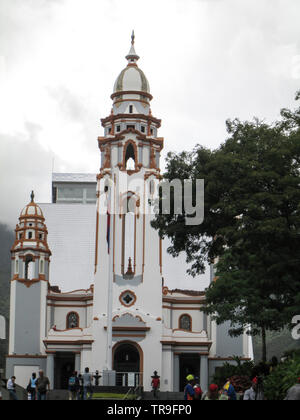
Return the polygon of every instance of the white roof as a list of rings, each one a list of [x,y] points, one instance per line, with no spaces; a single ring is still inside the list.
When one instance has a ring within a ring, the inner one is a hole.
[[[48,244],[52,254],[50,268],[50,282],[51,286],[59,286],[62,292],[68,292],[81,289],[88,289],[94,282],[95,235],[96,227],[96,205],[74,204],[39,204],[42,210],[45,218],[45,223],[48,229]],[[175,259],[167,253],[167,249],[170,245],[169,239],[163,240],[163,276],[165,279],[165,285],[171,289],[175,288],[184,289],[203,290],[209,285],[209,270],[203,275],[193,278],[186,273],[187,267],[184,253]]]
[[[97,183],[97,178],[96,180],[97,175],[96,174],[86,173],[53,173],[52,176],[52,181],[55,182],[63,182],[84,183]]]
[[[80,289],[88,289],[94,282],[95,233],[96,219],[96,206],[90,204],[86,205],[82,204],[40,204],[45,218],[45,223],[48,229],[48,242],[49,248],[52,252],[50,268],[50,284],[53,286],[59,286],[62,292],[67,292]]]

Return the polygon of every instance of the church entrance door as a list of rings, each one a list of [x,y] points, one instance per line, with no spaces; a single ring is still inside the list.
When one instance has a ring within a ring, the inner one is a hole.
[[[180,391],[183,392],[187,382],[186,381],[186,377],[190,374],[191,374],[195,377],[201,378],[200,377],[200,356],[196,354],[192,354],[185,353],[187,354],[181,354],[180,357]],[[199,382],[200,384],[200,380],[199,378]]]
[[[55,357],[54,368],[54,385],[55,389],[59,389],[63,390],[68,389],[68,385],[69,379],[75,368],[75,357],[74,353],[60,352],[62,353],[56,353]]]
[[[129,343],[125,343],[119,345],[114,352],[114,369],[117,374],[116,378],[117,386],[127,386],[131,387],[135,386],[140,385],[140,355],[138,349],[133,345]]]

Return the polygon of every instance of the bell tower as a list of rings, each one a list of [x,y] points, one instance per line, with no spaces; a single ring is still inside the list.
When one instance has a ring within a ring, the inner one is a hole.
[[[162,268],[161,241],[158,234],[150,225],[154,215],[154,201],[158,193],[157,185],[160,180],[160,155],[165,140],[157,135],[162,121],[153,116],[150,105],[152,98],[149,83],[144,73],[138,66],[139,57],[135,50],[135,37],[133,32],[131,40],[131,47],[127,57],[127,65],[118,76],[111,97],[113,104],[110,115],[101,121],[105,136],[97,138],[101,156],[101,164],[97,187],[98,205],[96,236],[95,278],[94,303],[94,366],[101,369],[105,366],[105,351],[107,320],[108,279],[109,275],[108,236],[113,235],[111,252],[113,276],[113,360],[115,366],[120,364],[114,357],[121,352],[116,350],[123,342],[130,343],[138,349],[140,355],[139,372],[148,378],[155,370],[161,369],[162,301]],[[146,367],[143,363],[144,357],[148,360]],[[109,195],[113,208],[109,208]],[[148,362],[153,359],[153,366]]]
[[[49,266],[51,253],[48,246],[47,239],[48,232],[45,224],[45,220],[41,209],[34,201],[34,193],[32,192],[30,202],[21,212],[15,232],[15,241],[11,250],[12,269],[11,288],[9,354],[24,355],[30,356],[44,353],[44,349],[43,340],[46,335],[46,298],[48,290],[49,278]]]

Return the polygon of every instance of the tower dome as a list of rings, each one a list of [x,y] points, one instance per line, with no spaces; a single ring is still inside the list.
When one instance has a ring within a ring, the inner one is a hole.
[[[22,219],[33,218],[37,218],[42,220],[43,221],[45,220],[41,209],[34,201],[34,194],[32,191],[31,198],[31,202],[24,207],[22,211],[20,216],[20,220]]]
[[[135,50],[134,43],[135,37],[133,31],[132,36],[131,47],[129,52],[126,58],[128,61],[127,67],[123,69],[117,78],[114,87],[113,92],[112,99],[116,98],[120,98],[120,95],[125,95],[127,100],[131,94],[132,99],[137,99],[137,95],[142,96],[142,99],[150,100],[153,98],[150,94],[150,86],[148,81],[143,71],[138,67],[137,62],[139,60],[139,56],[137,55]]]
[[[31,199],[30,203],[25,206],[21,212],[19,219],[19,223],[16,227],[16,236],[12,251],[29,248],[32,249],[37,250],[51,254],[48,246],[47,239],[48,232],[45,223],[45,219],[43,213],[41,209],[34,201],[34,194],[32,191],[31,195]]]

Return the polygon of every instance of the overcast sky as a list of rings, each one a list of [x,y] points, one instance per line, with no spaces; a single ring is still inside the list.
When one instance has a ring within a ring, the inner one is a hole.
[[[295,107],[294,94],[300,87],[300,0],[31,0],[0,0],[0,221],[14,225],[23,206],[28,202],[31,189],[35,189],[37,202],[50,202],[52,167],[57,172],[97,172],[100,166],[97,136],[103,134],[99,119],[109,115],[111,107],[111,95],[115,79],[127,63],[124,56],[129,52],[131,30],[136,32],[136,50],[140,57],[139,65],[148,78],[153,96],[152,113],[163,122],[159,135],[165,137],[164,157],[168,151],[190,150],[198,143],[216,149],[226,138],[225,119],[232,118],[250,119],[255,116],[271,121],[278,118],[281,107]]]

